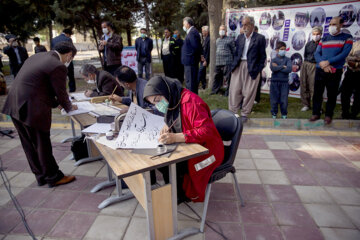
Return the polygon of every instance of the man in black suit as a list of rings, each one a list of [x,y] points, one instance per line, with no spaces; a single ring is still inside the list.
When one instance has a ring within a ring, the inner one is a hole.
[[[20,46],[18,40],[17,40],[15,35],[10,34],[5,36],[6,40],[8,41],[9,45],[5,47],[4,48],[3,50],[4,54],[8,55],[9,59],[10,66],[11,72],[14,76],[14,78],[15,78],[23,65],[28,56],[27,50],[24,47]]]
[[[182,84],[184,81],[184,66],[181,61],[181,55],[182,47],[184,42],[181,38],[179,30],[175,30],[173,36],[173,37],[175,40],[175,44],[174,51],[175,55],[174,58],[175,74],[175,78],[178,79]]]
[[[209,27],[207,26],[203,26],[202,29],[202,42],[203,54],[203,58],[200,63],[200,66],[198,75],[198,79],[199,85],[202,84],[202,88],[205,89],[206,89],[206,69],[209,64],[210,60],[210,44]]]
[[[136,61],[137,59],[138,65],[138,76],[139,78],[143,78],[143,69],[145,66],[145,74],[146,80],[150,80],[150,69],[152,58],[151,54],[153,47],[153,40],[147,36],[147,31],[145,28],[141,28],[140,33],[140,37],[136,39],[135,44],[135,48],[137,52]]]
[[[39,186],[47,184],[52,187],[68,183],[75,180],[75,176],[65,176],[59,169],[52,152],[52,147],[50,139],[51,117],[51,109],[60,106],[67,112],[78,109],[76,105],[72,105],[66,90],[66,75],[67,71],[64,65],[72,60],[76,53],[76,49],[71,42],[61,42],[54,47],[54,51],[44,52],[35,54],[28,59],[23,66],[14,80],[11,87],[2,112],[3,113],[10,116],[19,134],[20,140],[31,169],[35,176]]]
[[[241,112],[241,117],[243,122],[246,122],[253,106],[260,77],[261,72],[264,67],[266,56],[265,48],[266,46],[266,41],[264,36],[253,31],[254,29],[254,18],[250,16],[243,17],[242,26],[244,33],[239,35],[235,43],[236,47],[236,50],[232,67],[232,73],[229,91],[229,110],[237,114],[237,113],[240,108],[241,102],[243,101]]]
[[[71,29],[64,29],[62,33],[58,36],[52,39],[51,44],[51,49],[55,49],[53,48],[60,42],[68,42],[73,43],[71,37],[71,36],[73,33]],[[69,92],[75,92],[76,90],[76,84],[74,74],[74,66],[72,60],[71,62],[67,67],[68,72],[67,75],[69,79],[69,83],[68,84],[69,88]]]
[[[202,47],[199,33],[194,26],[194,21],[189,17],[185,17],[183,20],[183,30],[187,32],[182,49],[181,60],[185,70],[186,88],[193,92],[197,94],[198,92],[198,78],[199,64],[203,51]]]

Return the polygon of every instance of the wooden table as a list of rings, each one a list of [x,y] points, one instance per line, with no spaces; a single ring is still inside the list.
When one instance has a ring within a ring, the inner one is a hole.
[[[131,153],[131,150],[121,150],[123,149],[114,150],[94,141],[95,145],[117,178],[117,185],[120,191],[118,196],[114,196],[104,201],[110,201],[118,202],[135,196],[145,211],[147,216],[148,238],[160,240],[169,238],[178,234],[177,223],[177,204],[176,163],[209,153],[207,149],[197,144],[180,144],[170,157],[161,157],[154,159],[150,159],[151,156]],[[169,166],[170,183],[151,190],[150,175],[150,170],[156,169],[164,166]],[[126,183],[131,191],[129,194],[122,194],[118,179],[123,179]]]
[[[73,139],[76,135],[74,126],[74,122],[78,123],[80,125],[80,129],[82,130],[86,127],[91,125],[97,122],[97,118],[94,116],[88,113],[84,113],[82,114],[70,116],[70,120],[72,129],[73,137],[65,140],[63,142],[69,141],[69,139]],[[75,162],[74,166],[78,166],[82,164],[100,160],[102,159],[102,157],[96,150],[92,145],[93,145],[91,142],[87,141],[87,147],[88,151],[90,157],[81,159]],[[120,108],[128,107],[126,105],[122,104],[114,104],[113,106]]]

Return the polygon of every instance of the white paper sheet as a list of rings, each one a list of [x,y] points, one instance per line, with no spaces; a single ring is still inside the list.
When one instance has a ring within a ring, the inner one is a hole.
[[[118,138],[116,139],[117,147],[126,149],[133,148],[156,148],[159,143],[158,142],[159,134],[164,125],[164,118],[150,113],[142,108],[135,104],[131,103],[131,104],[120,130]]]
[[[113,149],[114,150],[116,150],[117,146],[116,141],[115,139],[111,140],[107,140],[106,137],[107,136],[103,136],[99,137],[97,140],[96,138],[96,142],[97,142],[106,146]]]
[[[91,97],[89,97],[85,96],[84,92],[77,92],[69,94],[77,101],[86,101],[91,100]]]
[[[115,116],[115,115],[119,114],[121,109],[114,106],[106,106],[106,104],[102,103],[98,104],[93,104],[94,109],[90,112],[92,112],[98,115],[111,115]]]
[[[77,105],[78,109],[73,111],[71,111],[68,113],[66,113],[63,109],[61,112],[62,115],[71,116],[80,114],[87,113],[93,110],[94,110],[94,108],[91,103],[87,102],[77,102],[73,104],[76,105]]]
[[[105,133],[110,131],[111,129],[111,124],[109,123],[96,123],[82,130],[82,133]]]

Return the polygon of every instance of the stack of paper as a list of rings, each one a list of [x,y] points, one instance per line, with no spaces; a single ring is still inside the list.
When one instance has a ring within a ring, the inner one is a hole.
[[[77,105],[78,109],[73,111],[71,111],[67,113],[63,110],[61,112],[62,115],[70,116],[77,115],[90,112],[90,111],[94,110],[94,107],[88,102],[78,102],[73,105]]]
[[[69,94],[77,101],[87,101],[91,100],[91,97],[89,97],[85,96],[84,92],[78,92],[74,93]]]
[[[96,123],[82,130],[82,133],[106,133],[110,131],[111,129],[111,124],[105,123]]]

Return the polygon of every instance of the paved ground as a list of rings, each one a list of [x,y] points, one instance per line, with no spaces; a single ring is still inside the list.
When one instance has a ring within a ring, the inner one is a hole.
[[[227,239],[242,240],[268,239],[311,240],[324,239],[328,240],[339,239],[343,240],[360,239],[360,138],[343,136],[312,136],[303,132],[301,136],[288,135],[289,132],[268,132],[261,130],[263,134],[246,129],[241,141],[235,163],[237,171],[236,175],[247,206],[241,208],[235,194],[232,180],[229,176],[213,185],[207,219],[213,227],[223,232]],[[18,138],[11,140],[0,136],[0,152],[14,193],[25,211],[30,226],[39,239],[146,239],[146,220],[144,212],[136,200],[132,199],[100,210],[96,206],[114,192],[112,187],[95,194],[88,192],[95,184],[105,179],[107,173],[103,162],[95,162],[77,167],[73,167],[69,145],[59,143],[64,137],[71,135],[69,130],[54,129],[52,133],[53,149],[55,157],[65,174],[74,174],[78,178],[75,182],[68,185],[55,188],[37,187],[34,176],[30,171]],[[19,217],[0,179],[0,239],[29,239]],[[195,217],[183,203],[179,208],[179,220],[180,228],[199,225],[198,221],[186,217],[183,213]],[[205,234],[199,234],[187,239],[223,239],[207,226]],[[203,204],[190,204],[200,214]]]

